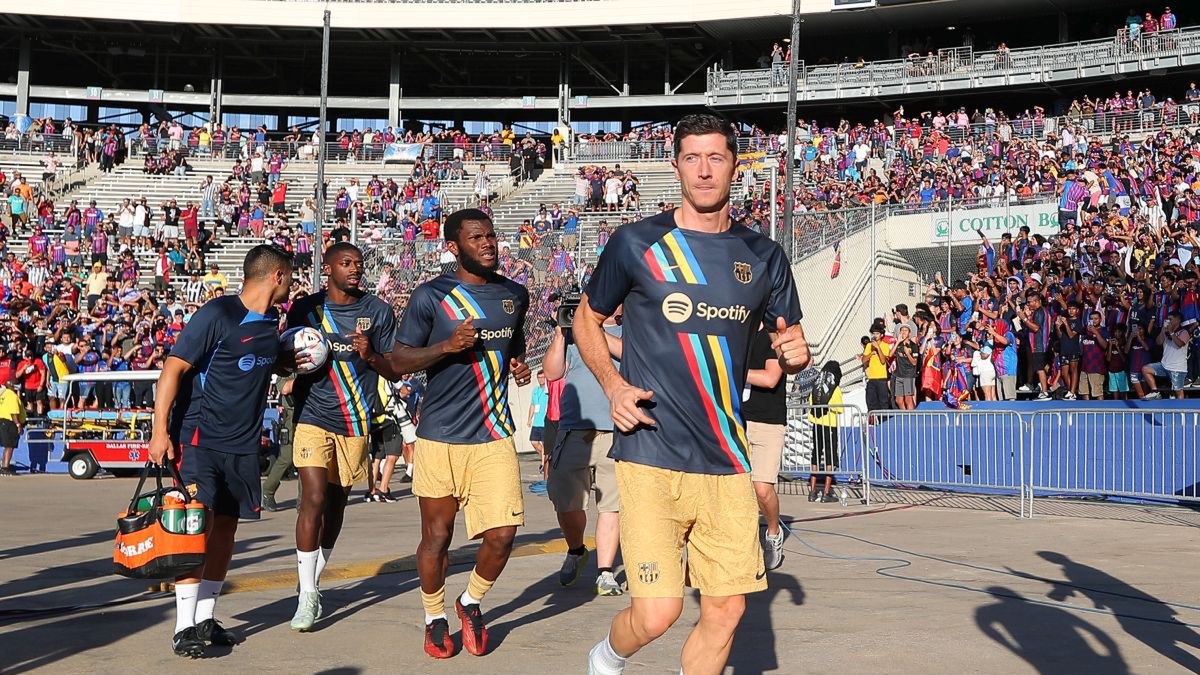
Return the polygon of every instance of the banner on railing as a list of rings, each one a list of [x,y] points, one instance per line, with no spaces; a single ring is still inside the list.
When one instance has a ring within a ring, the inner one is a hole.
[[[957,201],[950,207],[935,212],[908,213],[894,213],[887,221],[889,240],[895,249],[927,247],[930,243],[938,244],[978,242],[980,232],[993,242],[998,242],[1002,234],[1009,233],[1015,237],[1022,226],[1029,226],[1031,235],[1040,234],[1048,237],[1058,233],[1057,204],[1052,201],[985,206],[988,202],[976,202],[959,205]]]
[[[390,143],[385,147],[383,159],[384,163],[414,163],[421,155],[424,144],[416,143]]]

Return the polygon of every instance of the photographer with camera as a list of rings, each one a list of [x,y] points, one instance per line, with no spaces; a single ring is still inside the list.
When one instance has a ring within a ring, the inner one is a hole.
[[[598,513],[596,528],[597,566],[596,595],[621,596],[625,591],[615,578],[614,569],[619,542],[619,499],[614,460],[608,456],[613,440],[613,428],[608,399],[596,378],[584,362],[573,339],[572,324],[581,294],[573,288],[562,299],[555,322],[554,335],[543,362],[545,376],[551,386],[561,386],[559,427],[555,443],[546,445],[547,492],[556,512],[568,550],[559,574],[559,583],[564,587],[576,584],[589,558],[584,542],[589,494],[594,496]],[[603,326],[612,359],[618,367],[622,350],[619,309]]]

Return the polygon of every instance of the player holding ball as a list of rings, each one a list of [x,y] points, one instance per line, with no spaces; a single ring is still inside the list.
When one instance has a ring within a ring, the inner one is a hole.
[[[322,614],[318,581],[340,533],[345,507],[353,485],[366,479],[368,467],[368,444],[373,408],[377,407],[378,374],[355,345],[355,339],[365,340],[375,354],[389,354],[396,345],[396,319],[390,305],[362,289],[364,265],[361,250],[346,241],[329,246],[323,257],[323,270],[328,277],[326,289],[296,301],[286,316],[289,329],[304,327],[320,332],[328,346],[328,361],[319,367],[298,374],[293,394],[295,401],[295,427],[293,437],[293,460],[300,476],[302,494],[296,528],[296,540],[299,587],[298,607],[290,625],[293,630],[308,631]],[[308,331],[302,331],[293,340],[299,342]]]

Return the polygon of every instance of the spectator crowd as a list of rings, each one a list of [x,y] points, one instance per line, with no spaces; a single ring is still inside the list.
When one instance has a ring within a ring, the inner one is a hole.
[[[401,312],[415,286],[453,268],[453,257],[445,248],[440,227],[449,207],[442,182],[461,180],[472,184],[474,197],[487,212],[493,185],[481,164],[482,182],[467,174],[466,154],[439,161],[418,159],[404,176],[373,176],[361,186],[355,177],[338,186],[322,186],[332,227],[316,239],[316,184],[297,207],[287,201],[289,165],[285,153],[254,151],[245,162],[235,157],[228,172],[194,177],[178,197],[157,203],[132,195],[107,214],[96,202],[56,204],[53,192],[35,187],[18,172],[0,174],[9,214],[0,225],[0,383],[11,383],[31,418],[67,406],[85,408],[145,408],[152,405],[149,385],[121,383],[84,384],[69,392],[62,377],[70,373],[153,370],[160,367],[175,338],[201,305],[226,293],[230,282],[212,255],[223,242],[271,242],[293,253],[297,262],[292,301],[310,293],[314,248],[352,238],[352,226],[371,269],[378,275],[376,292]],[[551,329],[543,320],[553,315],[557,298],[581,282],[573,257],[574,243],[561,228],[547,228],[502,243],[501,271],[530,287],[533,306],[528,340],[534,355],[550,341]],[[172,162],[172,173],[194,153],[168,146],[147,157]]]
[[[912,117],[897,109],[890,125],[800,122],[788,158],[788,135],[749,130],[749,147],[778,150],[799,175],[796,202],[799,212],[834,213],[865,204],[930,206],[945,200],[999,200],[1043,196],[1058,201],[1060,233],[1048,238],[1025,231],[993,241],[982,235],[976,271],[964,279],[933,281],[923,304],[897,307],[891,327],[879,319],[865,338],[862,359],[874,407],[909,407],[926,398],[960,405],[974,399],[1009,399],[1026,392],[1039,398],[1153,398],[1167,390],[1180,397],[1200,378],[1200,355],[1191,337],[1200,319],[1195,255],[1200,234],[1200,133],[1168,126],[1200,122],[1200,92],[1193,83],[1176,103],[1146,91],[1078,100],[1056,125],[1038,108],[1012,116],[997,111],[926,111]],[[416,285],[453,268],[440,236],[448,181],[466,182],[476,203],[489,212],[493,181],[484,166],[470,170],[483,145],[455,131],[433,140],[461,144],[462,153],[416,161],[407,175],[349,179],[342,185],[291,185],[288,163],[303,155],[303,138],[292,137],[295,147],[257,147],[257,136],[174,131],[167,124],[165,136],[137,134],[146,148],[145,172],[193,177],[179,197],[153,204],[132,195],[107,214],[93,201],[59,203],[51,189],[58,156],[45,154],[41,190],[21,174],[0,172],[8,214],[0,229],[0,381],[12,381],[31,416],[66,404],[62,378],[66,373],[155,369],[196,308],[230,285],[212,255],[226,241],[271,241],[296,255],[298,274],[292,297],[308,294],[315,248],[356,235],[378,277],[376,292],[401,312]],[[576,261],[581,214],[641,213],[639,178],[633,170],[588,162],[577,169],[572,201],[544,204],[502,245],[501,271],[532,289],[529,341],[535,356],[549,341],[556,302],[586,281],[591,268]],[[771,200],[768,185],[749,170],[742,177],[743,200],[732,206],[735,218],[765,228]],[[147,405],[145,389],[100,384],[80,391],[72,406],[119,407]],[[88,159],[112,166],[126,160],[129,134],[102,131]],[[187,161],[203,154],[231,160],[229,171],[198,177]],[[315,237],[317,192],[324,196],[334,229]],[[481,143],[528,147],[537,161],[538,145],[503,132]],[[65,133],[73,124],[43,120],[38,133]],[[350,153],[376,142],[348,135]],[[612,228],[604,221],[596,234],[599,253]],[[648,139],[669,143],[669,133],[647,128]],[[300,189],[304,198],[289,205],[287,192]],[[238,153],[224,153],[236,139]]]

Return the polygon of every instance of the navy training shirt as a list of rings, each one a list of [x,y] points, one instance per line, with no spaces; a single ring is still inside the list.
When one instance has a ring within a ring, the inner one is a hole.
[[[479,336],[473,349],[445,356],[426,371],[427,380],[416,436],[427,440],[453,444],[478,444],[511,437],[515,429],[508,401],[509,359],[524,356],[525,346],[523,327],[529,304],[529,293],[525,286],[501,276],[484,285],[467,284],[449,273],[426,282],[415,289],[407,306],[400,326],[398,341],[412,347],[426,347],[447,339],[464,319],[471,318]]]
[[[288,312],[287,328],[307,326],[320,331],[329,344],[330,350],[326,364],[311,373],[298,375],[293,390],[296,423],[312,425],[335,434],[352,437],[369,435],[373,409],[378,409],[378,376],[352,347],[350,335],[357,332],[368,336],[372,349],[379,354],[391,353],[396,343],[396,318],[391,306],[374,295],[364,294],[349,304],[335,304],[328,301],[326,292],[322,291],[297,300]]]
[[[676,225],[673,210],[619,228],[608,242],[586,289],[592,310],[607,316],[624,302],[622,377],[634,386],[654,392],[647,413],[657,424],[616,436],[611,456],[615,459],[691,473],[728,474],[749,472],[750,465],[741,404],[749,350],[760,320],[773,327],[781,315],[789,326],[800,321],[802,314],[790,266],[779,244],[737,223],[725,232],[712,234],[683,230]]]
[[[193,366],[184,376],[171,415],[171,437],[175,442],[233,454],[255,454],[259,452],[264,413],[273,367],[279,351],[278,334],[279,314],[273,309],[264,315],[247,310],[239,296],[231,295],[211,300],[199,308],[178,336],[170,354]]]

